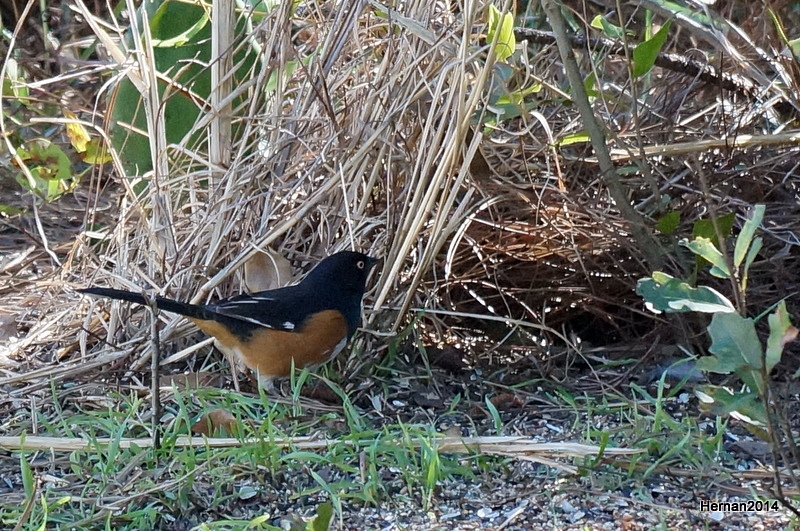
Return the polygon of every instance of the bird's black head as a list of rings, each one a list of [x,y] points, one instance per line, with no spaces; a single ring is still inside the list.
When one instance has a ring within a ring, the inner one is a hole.
[[[342,251],[323,260],[314,268],[296,288],[320,310],[327,309],[335,309],[341,312],[346,319],[348,328],[348,337],[354,333],[360,322],[361,314],[361,300],[364,294],[368,275],[377,260],[364,254],[350,251]]]
[[[333,289],[349,295],[356,295],[360,301],[365,290],[367,277],[372,267],[376,264],[377,260],[362,253],[350,251],[343,251],[332,255],[322,261],[311,271],[303,282],[308,282],[326,290]]]

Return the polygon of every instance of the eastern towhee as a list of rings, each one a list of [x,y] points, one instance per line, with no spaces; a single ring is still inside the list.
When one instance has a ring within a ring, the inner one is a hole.
[[[154,302],[159,309],[183,315],[216,340],[217,345],[223,352],[240,360],[256,373],[262,386],[270,387],[272,377],[289,375],[292,365],[299,368],[323,363],[340,352],[359,326],[361,318],[361,303],[368,274],[377,260],[359,252],[343,251],[324,259],[298,284],[277,289],[235,296],[210,305],[194,305],[156,296]],[[85,294],[101,296],[142,304],[148,303],[142,295],[125,290],[91,287],[77,291]]]

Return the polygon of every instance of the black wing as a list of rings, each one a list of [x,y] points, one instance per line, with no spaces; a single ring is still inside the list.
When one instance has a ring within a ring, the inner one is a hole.
[[[211,311],[225,316],[238,319],[261,326],[277,330],[292,331],[299,329],[303,323],[310,315],[326,309],[319,299],[315,297],[300,285],[286,287],[252,294],[240,295],[206,306]]]

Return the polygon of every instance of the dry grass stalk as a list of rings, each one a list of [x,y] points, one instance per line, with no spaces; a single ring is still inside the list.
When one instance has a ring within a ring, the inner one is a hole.
[[[558,462],[555,458],[581,458],[603,456],[614,457],[623,457],[641,454],[644,450],[621,448],[602,448],[598,446],[575,443],[534,443],[528,438],[516,436],[496,436],[492,437],[439,437],[434,440],[438,452],[477,455],[493,455],[540,462],[566,473],[574,474],[578,473],[577,467]],[[10,451],[42,451],[59,452],[88,451],[112,444],[121,449],[136,447],[145,448],[152,446],[152,440],[148,438],[114,440],[102,438],[91,441],[77,438],[28,436],[24,437],[0,437],[0,448]],[[320,451],[339,444],[353,445],[353,440],[345,441],[311,436],[286,439],[272,438],[269,444],[295,451]],[[229,448],[261,443],[261,439],[245,440],[229,438],[179,437],[173,441],[176,448]],[[420,444],[413,439],[407,442],[414,445]]]

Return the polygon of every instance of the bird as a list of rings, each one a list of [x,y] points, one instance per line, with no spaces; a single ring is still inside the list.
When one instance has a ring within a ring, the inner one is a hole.
[[[293,366],[299,368],[314,367],[336,356],[361,324],[362,299],[365,293],[367,277],[377,259],[358,252],[342,251],[325,258],[297,284],[276,289],[247,294],[242,294],[207,305],[196,305],[162,297],[153,298],[158,309],[184,316],[207,334],[215,338],[216,345],[225,354],[240,361],[256,373],[260,386],[272,390],[274,378],[289,375]],[[76,290],[84,294],[121,300],[139,304],[149,304],[143,295],[125,290],[97,287]]]

